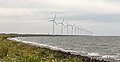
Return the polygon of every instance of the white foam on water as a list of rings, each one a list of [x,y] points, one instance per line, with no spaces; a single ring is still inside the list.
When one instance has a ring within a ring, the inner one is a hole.
[[[88,56],[100,56],[100,54],[98,53],[88,53]]]
[[[115,58],[117,56],[115,55],[103,55],[102,58]]]
[[[84,51],[80,51],[82,52],[81,53],[86,54],[88,53]]]
[[[117,57],[113,59],[117,60],[120,60],[120,58],[119,57]]]
[[[101,58],[105,59],[103,58],[107,59],[112,58],[110,59],[120,60],[120,57],[117,55],[103,55]]]
[[[119,60],[120,60],[120,53],[118,53],[116,58],[114,59]]]

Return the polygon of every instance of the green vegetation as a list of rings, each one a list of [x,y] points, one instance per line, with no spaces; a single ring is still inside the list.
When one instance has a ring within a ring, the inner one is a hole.
[[[65,54],[60,51],[53,51],[45,48],[41,48],[36,46],[30,45],[23,43],[10,40],[7,39],[7,37],[23,36],[31,36],[31,35],[25,34],[27,35],[19,34],[0,34],[0,61],[3,62],[83,62],[81,58],[82,57],[78,57],[74,55],[66,54],[65,52]],[[35,35],[32,35],[32,37],[33,36]]]

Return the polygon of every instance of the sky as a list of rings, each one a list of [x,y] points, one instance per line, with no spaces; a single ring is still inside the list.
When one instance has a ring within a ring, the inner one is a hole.
[[[56,22],[60,23],[64,17],[65,20],[64,23],[65,25],[67,20],[69,24],[75,24],[87,29],[93,32],[93,35],[111,35],[120,36],[120,0],[0,0],[0,32],[13,33],[45,33],[49,34],[52,33],[52,22],[47,22],[52,19],[54,19],[53,18],[55,14],[57,15]],[[56,34],[60,34],[60,25],[55,25],[55,32]],[[66,30],[64,27],[64,34],[66,34]]]

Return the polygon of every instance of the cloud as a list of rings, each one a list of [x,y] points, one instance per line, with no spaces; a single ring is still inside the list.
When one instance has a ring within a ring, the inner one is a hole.
[[[65,0],[67,1],[61,0],[52,0],[49,2],[50,6],[51,6],[58,9],[65,10],[69,12],[75,12],[79,13],[85,11],[83,12],[88,12],[102,14],[106,14],[104,13],[108,14],[119,13],[120,15],[120,8],[119,7],[120,5],[117,5],[107,1],[99,0]]]
[[[107,0],[103,1],[105,0],[65,0],[67,1],[61,0],[43,0],[45,1],[41,0],[43,1],[39,0],[13,0],[3,1],[1,0],[0,6],[4,7],[15,8],[33,8],[42,9],[46,9],[48,11],[55,11],[55,12],[63,10],[61,11],[63,11],[71,13],[77,13],[88,12],[102,14],[106,13],[107,14],[111,14],[115,13],[119,14],[118,13],[120,14],[120,7],[119,9],[120,4],[118,5],[119,4],[115,4],[111,2],[110,2]],[[52,10],[55,9],[57,10]]]
[[[47,9],[32,8],[8,8],[0,7],[0,19],[9,19],[7,20],[11,19],[12,20],[13,19],[17,21],[22,20],[42,20],[45,19],[43,20],[50,18],[48,17],[49,15],[49,11],[45,10]]]
[[[41,10],[33,8],[4,8],[0,7],[0,15],[2,15],[6,16],[4,15],[8,16],[19,15],[23,15],[30,14]]]
[[[83,15],[74,15],[64,17],[68,19],[66,20],[72,21],[76,20],[80,21],[91,22],[103,23],[107,23],[105,22],[110,23],[118,23],[119,22],[120,24],[120,14],[109,14],[111,15],[107,14],[85,14]]]
[[[63,18],[67,19],[66,20],[74,21],[78,20],[77,21],[94,22],[98,22],[96,23],[103,22],[101,23],[109,22],[107,23],[114,22],[119,22],[120,18],[119,19],[120,15],[120,14],[101,14],[89,12],[84,11],[76,12],[78,11],[72,12],[71,10],[67,12],[67,10],[53,9],[52,9],[48,11],[48,9],[44,9],[32,8],[2,8],[1,6],[0,11],[0,19],[13,19],[18,21],[21,20],[48,20],[52,18],[54,14],[50,13],[52,11],[56,11],[57,15],[57,19],[60,20]]]

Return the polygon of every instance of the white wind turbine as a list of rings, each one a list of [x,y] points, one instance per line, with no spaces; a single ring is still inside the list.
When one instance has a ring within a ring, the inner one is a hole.
[[[90,34],[93,35],[93,33],[94,32],[90,31]]]
[[[82,33],[83,35],[85,31],[86,31],[84,27],[82,27],[80,28],[81,32],[84,32]]]
[[[65,26],[63,22],[64,22],[64,17],[61,23],[57,23],[61,25],[61,34],[63,34],[63,25],[65,28]]]
[[[54,28],[54,24],[58,25],[57,24],[55,20],[56,20],[56,15],[55,13],[54,19],[49,21],[49,22],[53,22],[53,37],[54,35],[54,31],[55,33]]]
[[[88,34],[92,34],[93,33],[85,28],[81,29]]]
[[[69,25],[67,20],[67,25],[66,26],[67,30],[67,34],[68,36]]]
[[[70,23],[69,25],[67,20],[67,25],[66,26],[67,30],[67,34],[69,33],[68,29],[69,31],[69,26],[73,27],[72,26]],[[72,30],[73,30],[73,29],[72,28]],[[72,32],[71,31],[71,33],[72,33]]]
[[[85,30],[85,31],[87,34],[91,32],[90,31],[86,29]]]
[[[79,36],[79,30],[80,30],[79,26],[77,26],[77,33]]]
[[[77,26],[77,34],[80,35],[82,30],[81,26]]]
[[[75,23],[74,25],[73,23],[74,28],[74,32],[76,35],[76,29],[77,31],[76,27]]]
[[[91,31],[88,32],[92,35],[94,33]]]
[[[85,28],[84,27],[84,31],[89,34],[90,33],[91,35],[91,31],[90,31]]]
[[[78,33],[81,34],[82,34],[82,31],[84,31],[82,26],[78,26]]]
[[[88,30],[85,31],[88,32],[91,36],[93,32]]]
[[[74,24],[73,25],[69,24],[67,25],[70,26],[71,26],[71,34],[73,34],[73,30]]]

